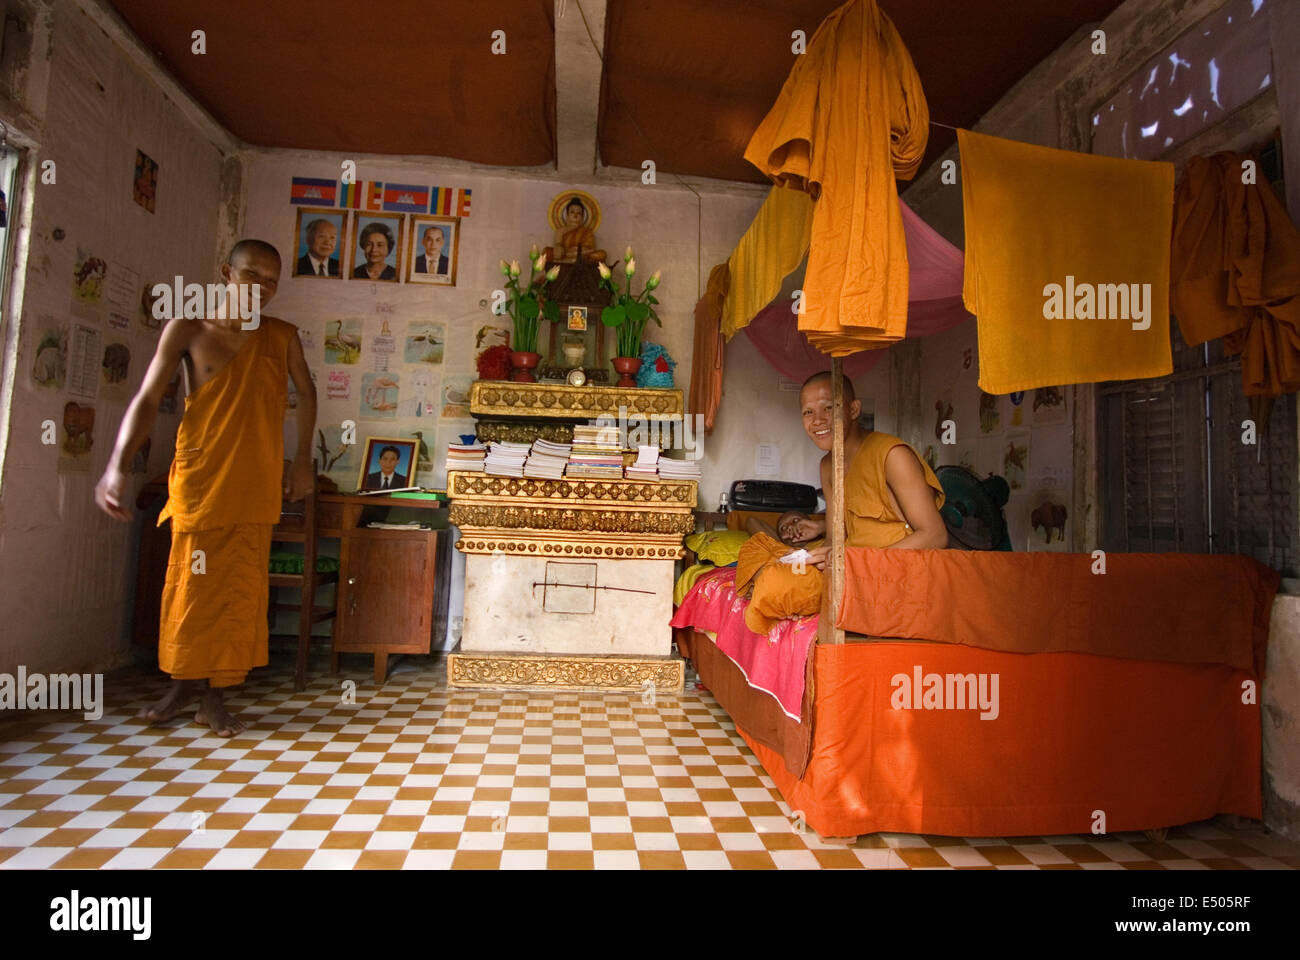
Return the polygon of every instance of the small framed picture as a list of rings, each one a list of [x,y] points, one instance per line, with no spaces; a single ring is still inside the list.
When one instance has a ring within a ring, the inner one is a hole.
[[[350,275],[352,280],[368,280],[380,282],[399,282],[399,267],[402,261],[405,219],[402,215],[376,214],[360,211],[353,214],[349,265]]]
[[[159,164],[141,151],[137,149],[133,182],[133,198],[135,202],[151,213],[155,212],[156,195]]]
[[[368,437],[358,481],[358,489],[364,491],[375,491],[387,489],[398,489],[413,486],[416,469],[415,439],[379,437]]]
[[[406,281],[455,286],[457,265],[460,218],[452,217],[413,215],[411,219],[411,240],[407,263]]]
[[[586,331],[588,328],[588,308],[585,306],[569,306],[568,311],[567,329],[571,331]]]
[[[298,207],[293,246],[295,257],[292,276],[337,279],[343,278],[340,255],[341,243],[345,239],[348,211],[313,207]]]

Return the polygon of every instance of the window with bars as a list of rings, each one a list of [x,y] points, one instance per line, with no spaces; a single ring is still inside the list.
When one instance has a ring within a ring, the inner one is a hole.
[[[1295,396],[1287,394],[1274,402],[1266,421],[1256,425],[1255,444],[1243,443],[1244,422],[1251,419],[1250,405],[1242,393],[1239,359],[1224,359],[1220,342],[1187,347],[1173,323],[1174,373],[1159,379],[1103,384],[1098,391],[1100,537],[1102,549],[1131,552],[1239,553],[1250,556],[1288,576],[1297,576],[1297,489],[1300,484]]]

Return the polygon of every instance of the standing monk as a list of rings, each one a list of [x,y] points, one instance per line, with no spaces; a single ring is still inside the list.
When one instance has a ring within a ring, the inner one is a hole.
[[[270,531],[280,518],[282,497],[300,501],[315,484],[310,445],[315,421],[315,390],[294,325],[263,314],[242,322],[237,298],[228,303],[228,318],[172,319],[165,327],[141,387],[128,407],[109,464],[95,491],[97,504],[113,517],[127,521],[125,469],[151,434],[161,399],[178,363],[185,375],[187,398],[168,481],[169,497],[157,523],[172,519],[172,543],[161,607],[159,665],[174,681],[166,697],[137,716],[150,723],[169,720],[200,696],[195,720],[225,738],[242,731],[245,725],[226,711],[221,691],[242,682],[250,669],[267,664]],[[220,273],[225,283],[260,289],[261,306],[275,295],[282,264],[275,247],[261,240],[243,240],[235,245]],[[297,388],[298,448],[286,480],[283,465],[283,425],[289,375]]]

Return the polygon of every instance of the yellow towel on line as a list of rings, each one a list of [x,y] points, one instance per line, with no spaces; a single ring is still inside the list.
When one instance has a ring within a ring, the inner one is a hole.
[[[1173,164],[1101,157],[1035,146],[959,129],[965,232],[964,304],[978,319],[979,387],[987,393],[1000,394],[1062,384],[1157,377],[1172,372],[1169,324],[1169,285],[1174,176]]]

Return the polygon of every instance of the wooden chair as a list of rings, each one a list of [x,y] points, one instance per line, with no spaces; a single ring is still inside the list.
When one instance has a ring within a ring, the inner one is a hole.
[[[283,503],[280,520],[272,534],[272,544],[292,542],[303,544],[303,574],[270,572],[270,598],[268,617],[274,623],[275,615],[281,611],[297,611],[299,615],[295,677],[295,690],[305,689],[306,669],[313,625],[336,617],[335,605],[316,605],[315,599],[318,587],[338,582],[338,572],[317,572],[317,502],[314,490],[300,503]],[[278,602],[279,587],[298,588],[302,593],[298,604]]]

